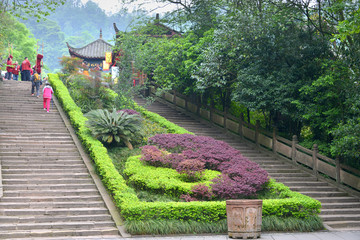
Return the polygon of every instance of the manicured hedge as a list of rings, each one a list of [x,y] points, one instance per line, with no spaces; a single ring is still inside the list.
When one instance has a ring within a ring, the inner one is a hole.
[[[122,217],[128,220],[157,219],[168,219],[191,220],[210,222],[214,222],[226,217],[226,211],[225,202],[161,202],[140,202],[133,189],[127,186],[125,180],[116,170],[105,148],[100,141],[92,137],[89,131],[85,126],[86,119],[82,114],[81,110],[76,105],[70,96],[66,88],[56,74],[49,74],[49,80],[55,91],[56,95],[70,119],[80,139],[92,158],[95,164],[104,184],[113,196],[116,205],[121,211]],[[290,191],[289,188],[282,184],[271,181],[274,185],[273,189],[281,194],[285,199],[263,200],[263,216],[274,215],[287,217],[290,216],[301,218],[318,214],[321,206],[319,201],[295,192]],[[177,133],[188,131],[163,123],[165,126],[169,126]],[[142,111],[139,106],[136,110],[143,113],[148,111]],[[157,118],[157,116],[150,114],[147,115]]]
[[[185,182],[182,178],[180,174],[174,169],[169,168],[157,167],[145,165],[141,162],[140,157],[142,156],[133,156],[128,159],[126,163],[124,173],[129,177],[128,182],[138,188],[168,194],[168,195],[180,197],[181,193],[182,194],[190,193],[192,187],[199,184],[204,184],[208,185],[213,182],[211,180],[221,174],[220,172],[211,170],[205,170],[201,181],[195,182]]]

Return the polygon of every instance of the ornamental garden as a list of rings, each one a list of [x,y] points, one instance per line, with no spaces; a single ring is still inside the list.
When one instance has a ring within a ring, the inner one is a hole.
[[[268,173],[242,155],[240,151],[233,148],[226,143],[209,137],[197,136],[138,105],[125,96],[107,88],[100,87],[102,102],[99,109],[87,111],[84,115],[84,97],[80,95],[85,86],[73,80],[70,85],[65,75],[50,74],[49,78],[58,99],[69,118],[78,136],[94,162],[98,173],[108,190],[124,221],[126,229],[130,234],[165,234],[208,233],[227,233],[226,199],[263,199],[262,220],[262,231],[312,231],[324,229],[319,215],[321,206],[319,201],[296,192],[292,192],[288,187],[269,178]]]

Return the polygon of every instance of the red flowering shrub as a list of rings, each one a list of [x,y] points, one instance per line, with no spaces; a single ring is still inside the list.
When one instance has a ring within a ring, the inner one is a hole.
[[[155,146],[146,145],[141,148],[142,150],[142,155],[141,160],[146,162],[150,165],[158,167],[162,167],[164,166],[171,167],[171,165],[167,163],[169,163],[168,155],[166,151],[162,150],[159,149]]]
[[[121,109],[123,110],[118,110],[117,113],[124,112],[125,112],[130,115],[139,115],[141,114],[136,111],[132,109]]]
[[[180,196],[180,200],[181,199],[185,200],[185,202],[197,201],[199,200],[193,197],[189,194],[184,194]]]
[[[190,194],[184,194],[179,197],[187,202],[194,201],[198,201],[203,200],[205,201],[210,200],[213,198],[213,194],[211,189],[207,186],[204,184],[198,184],[200,185],[195,185],[192,189]]]
[[[205,163],[200,160],[196,159],[187,159],[185,160],[180,162],[175,170],[181,174],[185,174],[187,180],[191,182],[194,182],[200,179],[203,175],[203,173],[205,169]]]
[[[150,165],[157,167],[165,167],[172,168],[176,169],[176,168],[181,161],[185,159],[182,155],[174,153],[170,153],[165,150],[161,150],[155,146],[147,145],[146,145],[141,148],[142,150],[142,155],[141,160],[148,163]]]

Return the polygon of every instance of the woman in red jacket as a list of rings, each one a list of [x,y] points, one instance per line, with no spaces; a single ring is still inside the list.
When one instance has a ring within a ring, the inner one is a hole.
[[[22,63],[22,67],[21,65],[22,71],[24,74],[24,81],[30,81],[31,73],[30,75],[31,65],[27,57],[26,56],[23,62]]]

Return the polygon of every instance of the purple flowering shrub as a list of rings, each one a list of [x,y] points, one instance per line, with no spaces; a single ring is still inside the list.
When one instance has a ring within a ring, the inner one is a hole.
[[[187,159],[182,161],[177,165],[176,171],[180,173],[180,174],[184,174],[187,181],[194,182],[199,180],[202,178],[205,168],[205,163],[200,160],[196,159]]]
[[[268,175],[266,171],[260,168],[258,164],[247,160],[241,162],[234,160],[222,163],[220,168],[222,175],[214,179],[211,185],[213,193],[220,199],[241,198],[256,195],[256,191],[262,190],[263,185],[268,181]]]
[[[214,179],[210,187],[198,185],[192,189],[191,194],[183,195],[180,197],[186,201],[220,199],[241,198],[253,196],[268,182],[268,174],[265,170],[261,169],[257,163],[252,162],[242,155],[241,152],[233,148],[225,142],[216,140],[210,137],[198,136],[187,134],[160,134],[150,138],[148,143],[172,153],[166,156],[171,158],[172,154],[177,159],[171,164],[178,172],[185,173],[189,173],[190,177],[196,175],[194,170],[190,170],[190,166],[194,169],[196,168],[194,164],[195,160],[200,161],[205,165],[205,169],[209,169],[221,171],[222,175]]]
[[[213,139],[214,138],[203,136],[196,136],[188,134],[158,134],[153,137],[149,138],[149,143],[158,146],[167,150],[167,151],[174,152],[182,153],[187,159],[201,159],[205,164],[205,169],[219,170],[219,166],[222,162],[231,160],[235,155],[239,159],[245,159],[240,153],[239,151],[233,148],[225,142]]]
[[[132,109],[121,109],[123,110],[118,110],[117,113],[124,112],[125,112],[130,115],[139,115],[141,114],[136,111]]]

